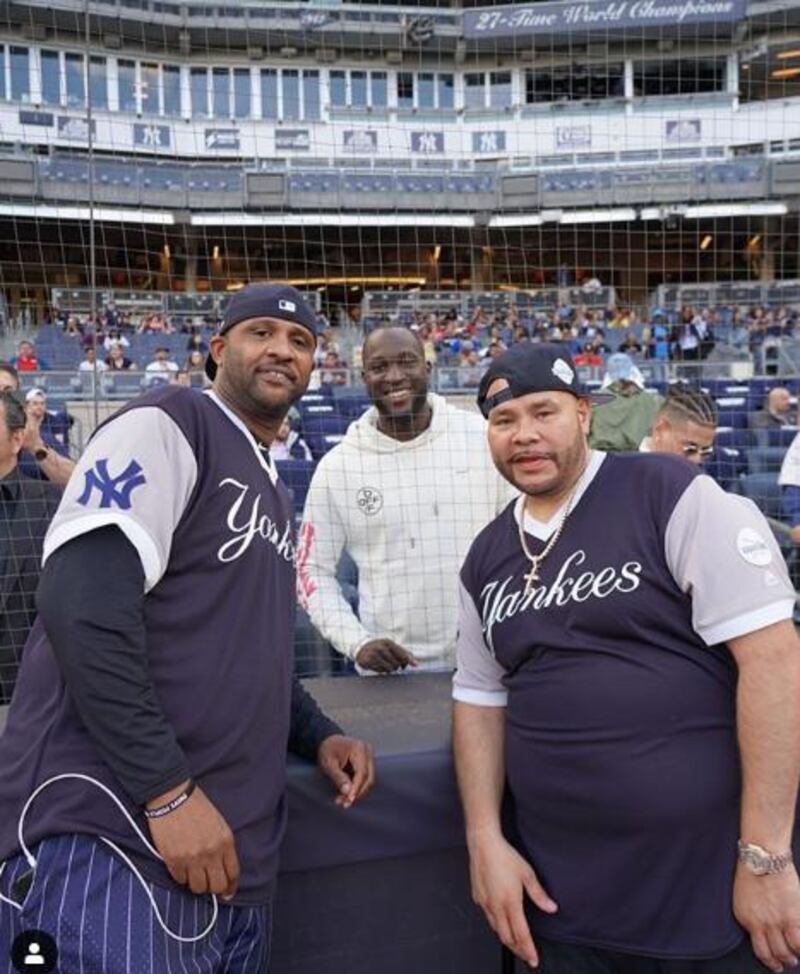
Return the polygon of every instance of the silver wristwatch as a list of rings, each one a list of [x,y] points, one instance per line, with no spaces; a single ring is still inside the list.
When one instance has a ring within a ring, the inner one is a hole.
[[[750,872],[757,876],[778,874],[793,862],[793,856],[791,851],[779,854],[774,854],[755,844],[748,843],[738,840],[738,861]]]

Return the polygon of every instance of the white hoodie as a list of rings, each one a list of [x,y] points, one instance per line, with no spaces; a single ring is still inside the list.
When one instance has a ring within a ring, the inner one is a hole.
[[[390,638],[429,665],[453,665],[458,615],[458,573],[474,536],[518,494],[495,470],[486,441],[486,424],[481,415],[451,406],[441,396],[428,395],[433,415],[428,429],[413,439],[402,443],[378,431],[375,407],[350,426],[344,440],[320,460],[308,492],[298,550],[298,595],[317,629],[344,655],[352,659],[364,643],[377,638]],[[342,550],[346,550],[358,566],[359,618],[342,595],[335,573]]]

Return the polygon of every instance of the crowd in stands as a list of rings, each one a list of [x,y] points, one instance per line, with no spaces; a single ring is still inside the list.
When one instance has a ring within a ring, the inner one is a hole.
[[[622,350],[638,360],[654,363],[703,363],[719,345],[753,357],[756,374],[768,374],[783,341],[794,338],[800,311],[793,307],[704,308],[684,307],[678,312],[655,308],[643,316],[634,309],[620,306],[602,309],[565,305],[556,309],[531,311],[512,304],[498,310],[488,310],[477,304],[468,316],[455,308],[352,316],[365,335],[380,325],[399,324],[413,329],[424,343],[426,358],[432,365],[458,370],[456,386],[473,387],[491,359],[518,341],[561,341],[567,343],[577,365],[601,369],[608,354]],[[217,322],[210,316],[169,316],[158,311],[136,314],[108,305],[101,314],[89,315],[60,310],[47,315],[40,333],[65,339],[59,343],[61,364],[37,353],[32,341],[21,343],[14,363],[20,372],[60,368],[82,356],[80,371],[140,371],[169,373],[174,377],[200,374],[209,336]],[[335,335],[337,329],[326,329],[317,357],[320,382],[338,385],[349,383],[348,368],[361,369],[360,348],[342,349]],[[160,336],[164,345],[152,346]]]

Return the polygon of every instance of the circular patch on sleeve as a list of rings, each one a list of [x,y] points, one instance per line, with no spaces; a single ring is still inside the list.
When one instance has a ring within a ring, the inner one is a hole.
[[[761,534],[753,528],[745,527],[738,532],[736,546],[740,555],[746,562],[759,567],[764,567],[772,563],[772,552],[769,545]]]

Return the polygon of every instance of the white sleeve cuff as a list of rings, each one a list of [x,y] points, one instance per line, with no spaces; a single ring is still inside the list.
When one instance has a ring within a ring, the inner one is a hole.
[[[46,537],[43,553],[43,564],[52,553],[69,541],[100,528],[108,526],[116,526],[122,531],[138,553],[145,577],[145,592],[149,592],[160,580],[166,567],[162,563],[157,546],[145,528],[130,517],[117,512],[106,511],[99,513],[90,513],[60,523]]]
[[[479,690],[461,686],[454,683],[452,694],[452,698],[459,702],[486,707],[506,707],[508,694],[506,690],[489,691],[487,690]]]
[[[698,631],[698,635],[710,646],[725,642],[756,631],[778,622],[789,620],[794,616],[795,599],[782,599],[779,601]]]

